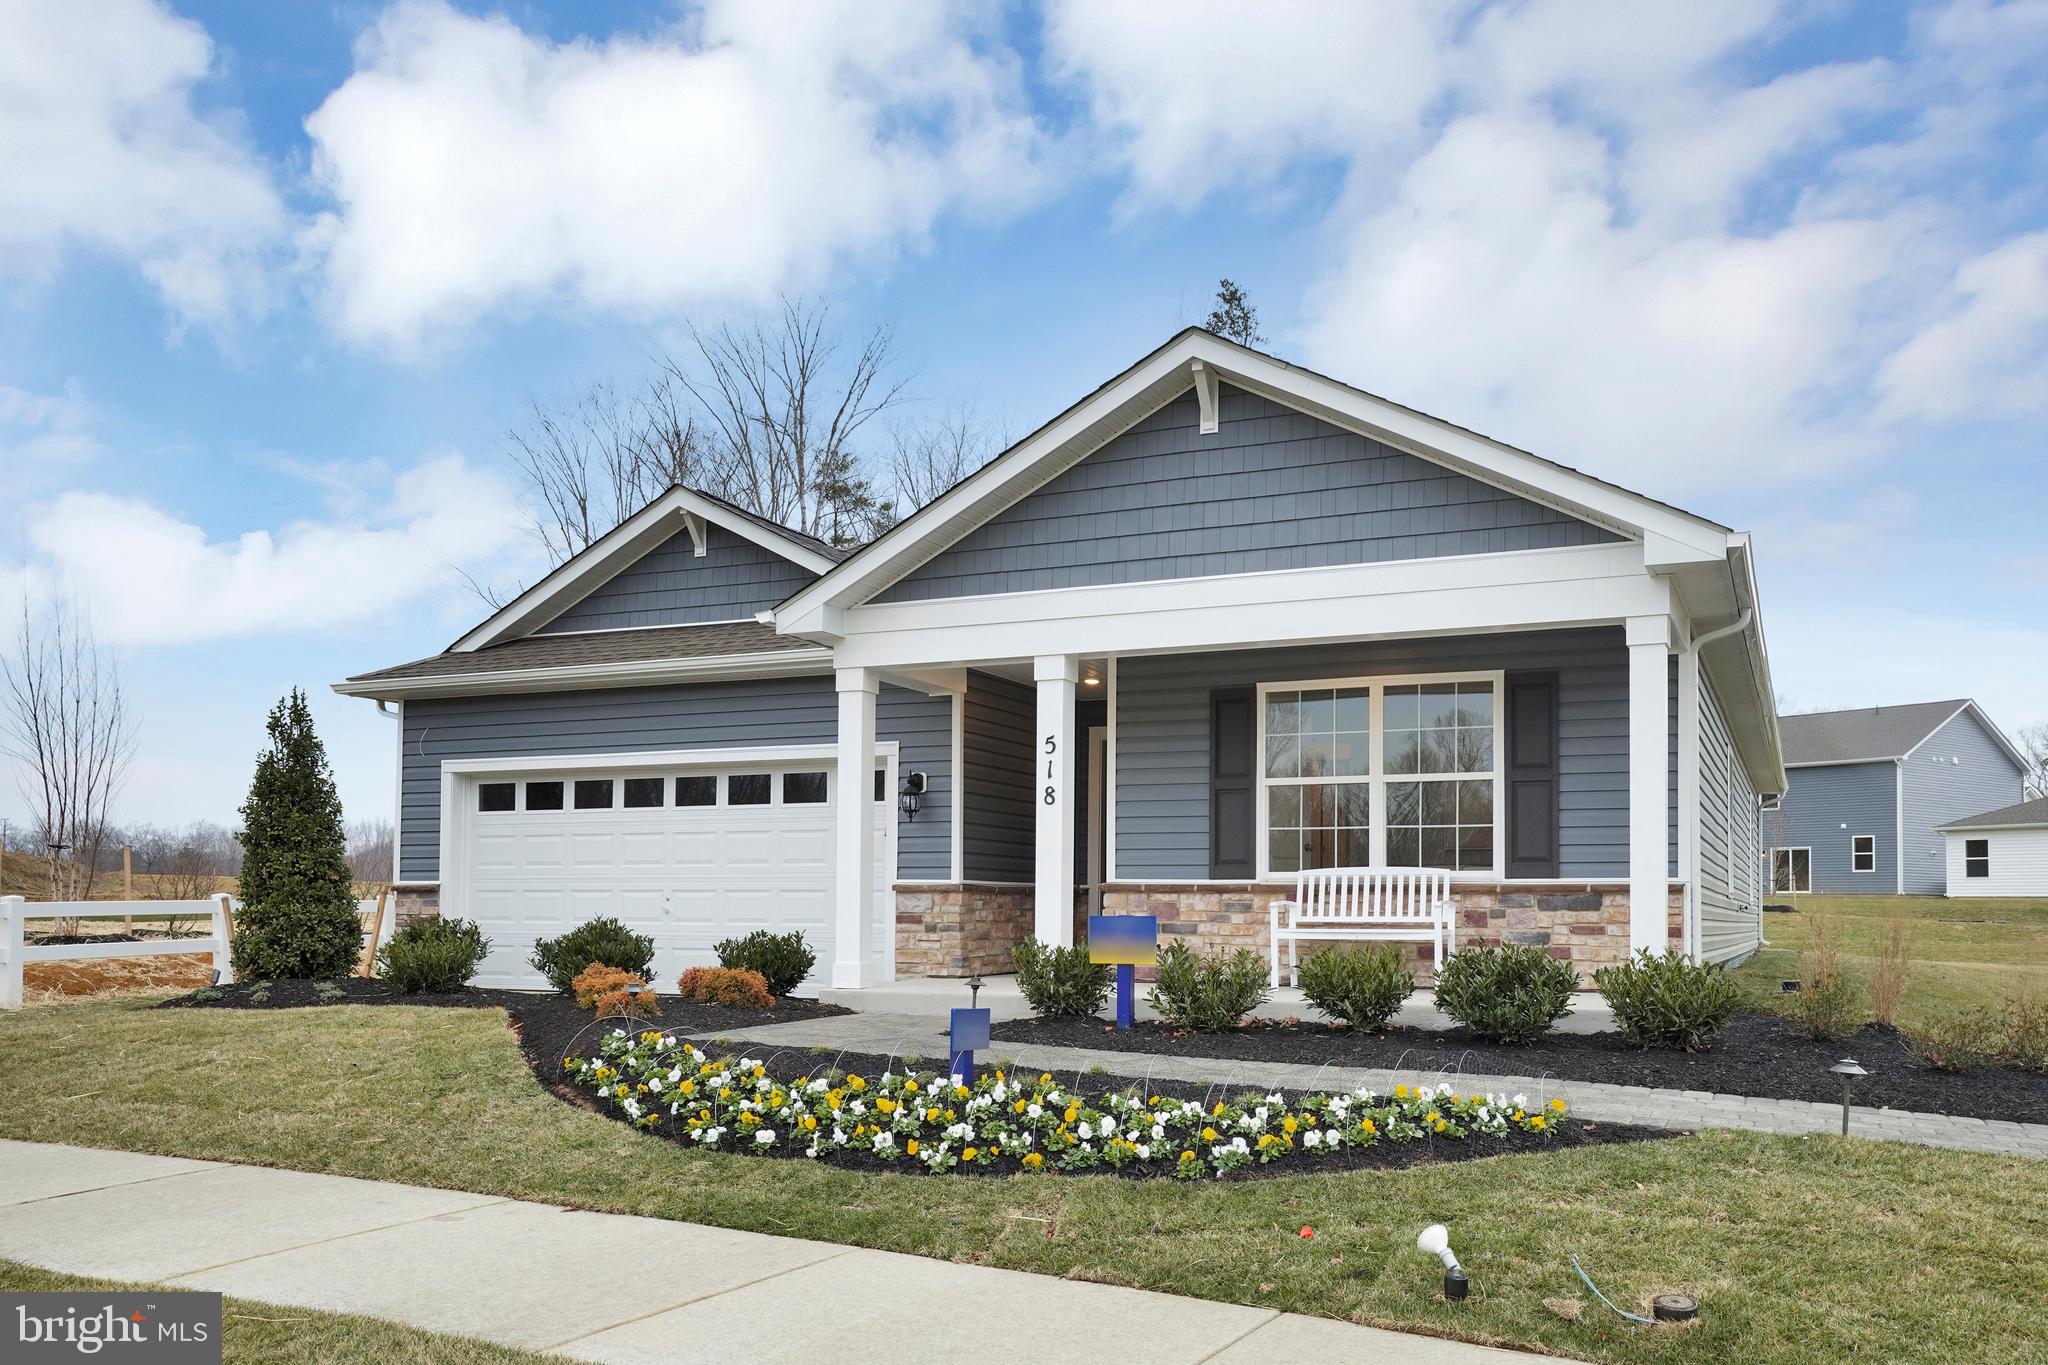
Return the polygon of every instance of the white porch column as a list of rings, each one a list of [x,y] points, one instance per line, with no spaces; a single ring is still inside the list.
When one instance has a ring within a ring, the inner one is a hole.
[[[1075,877],[1073,721],[1080,659],[1073,655],[1045,655],[1035,658],[1038,727],[1034,739],[1033,804],[1037,812],[1034,893],[1034,933],[1039,940],[1054,947],[1074,944],[1073,919]]]
[[[1626,628],[1628,664],[1630,952],[1647,948],[1660,955],[1668,949],[1669,809],[1669,661],[1672,651],[1672,620],[1666,615],[1627,617]]]
[[[878,680],[875,670],[854,668],[837,670],[838,719],[836,765],[834,918],[835,926],[831,981],[834,988],[857,988],[877,984],[880,975],[874,960],[874,824],[871,791],[876,754],[876,703]]]
[[[1701,955],[1701,851],[1700,847],[1701,749],[1701,706],[1699,657],[1695,649],[1681,648],[1678,652],[1678,729],[1679,751],[1678,784],[1678,875],[1685,884],[1682,944],[1689,959],[1698,960]]]

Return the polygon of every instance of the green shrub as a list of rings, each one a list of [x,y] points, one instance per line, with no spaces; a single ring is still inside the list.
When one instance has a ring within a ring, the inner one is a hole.
[[[491,948],[475,923],[457,918],[417,920],[400,929],[378,953],[380,975],[393,989],[405,994],[457,992],[465,986]]]
[[[1688,1051],[1701,1050],[1707,1038],[1726,1026],[1744,1000],[1742,989],[1727,977],[1721,964],[1691,963],[1678,953],[1654,954],[1645,948],[1629,961],[1595,971],[1595,982],[1614,1014],[1617,1027],[1626,1036],[1645,1048],[1682,1048]]]
[[[1405,967],[1399,950],[1388,943],[1357,948],[1335,947],[1311,955],[1299,968],[1300,985],[1308,1001],[1327,1015],[1354,1030],[1369,1031],[1383,1028],[1416,986],[1413,974]]]
[[[632,933],[616,919],[600,916],[556,938],[537,940],[529,964],[546,977],[558,992],[569,993],[577,974],[594,962],[628,971],[645,978],[654,954],[653,939]]]
[[[1496,947],[1474,946],[1455,952],[1437,973],[1436,1003],[1448,1016],[1488,1041],[1510,1044],[1528,1044],[1542,1037],[1558,1019],[1570,1013],[1578,978],[1571,966],[1536,946],[1508,944]]]
[[[1989,1009],[1976,1008],[1951,1013],[1937,1018],[1923,1030],[1908,1039],[1909,1049],[1926,1065],[1950,1072],[1961,1073],[1998,1062],[2003,1040],[2002,1019]]]
[[[232,959],[237,978],[294,979],[332,978],[346,974],[356,966],[363,948],[363,932],[352,903],[340,904],[322,900],[304,902],[274,899],[242,906],[234,915]]]
[[[1086,946],[1053,948],[1034,938],[1018,941],[1013,947],[1013,960],[1020,989],[1037,1018],[1082,1017],[1097,1014],[1106,1003],[1114,980],[1112,966],[1091,962]]]
[[[816,963],[816,956],[800,931],[778,934],[763,930],[756,930],[742,937],[719,942],[713,946],[720,964],[727,969],[755,971],[762,977],[770,994],[785,997],[804,980]]]
[[[1146,1002],[1176,1028],[1211,1032],[1232,1029],[1270,996],[1269,967],[1260,956],[1245,948],[1201,957],[1177,940],[1159,951],[1156,978]]]

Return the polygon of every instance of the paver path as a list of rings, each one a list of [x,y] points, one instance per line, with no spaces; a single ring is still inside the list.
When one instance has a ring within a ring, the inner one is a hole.
[[[895,1365],[1023,1360],[1013,1333],[971,1329],[987,1323],[1068,1323],[1086,1329],[1033,1337],[1029,1359],[1043,1361],[1248,1365],[1278,1361],[1399,1359],[1406,1365],[1498,1365],[1553,1359],[1242,1306],[790,1238],[342,1177],[112,1151],[0,1141],[0,1258],[78,1274],[221,1292],[280,1305],[356,1314],[588,1361],[645,1363],[821,1360],[847,1355],[847,1343],[887,1343],[873,1353]]]
[[[1840,1131],[1841,1105],[1629,1086],[1536,1076],[1459,1074],[1454,1082],[1459,1089],[1564,1097],[1577,1115],[1588,1120],[1688,1130],[1719,1126],[1791,1135]],[[992,1053],[1034,1070],[1081,1074],[1097,1067],[1119,1076],[1218,1084],[1224,1087],[1347,1090],[1362,1086],[1382,1091],[1423,1078],[1452,1079],[1447,1073],[1209,1059],[999,1042]],[[805,1050],[821,1047],[852,1052],[944,1058],[948,1045],[945,1023],[928,1015],[856,1014],[718,1033],[761,1046]],[[2048,1124],[2031,1124],[1851,1106],[1851,1132],[1858,1136],[1974,1151],[2048,1158]]]

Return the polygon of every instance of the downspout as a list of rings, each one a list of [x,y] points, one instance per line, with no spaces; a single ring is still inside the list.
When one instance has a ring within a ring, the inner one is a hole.
[[[1701,950],[1701,933],[1700,842],[1697,835],[1690,841],[1692,866],[1680,869],[1686,876],[1685,954],[1688,961],[1699,962]],[[1686,647],[1694,677],[1699,677],[1699,652],[1702,647],[1748,629],[1756,617],[1754,604],[1744,609],[1734,621],[1699,636],[1689,638]],[[1696,739],[1693,746],[1695,770],[1692,795],[1695,811],[1681,813],[1681,818],[1697,821],[1701,787],[1698,771],[1700,745]],[[1689,719],[1696,728],[1700,723],[1697,713]],[[1696,689],[1694,704],[1696,712],[1701,702]]]

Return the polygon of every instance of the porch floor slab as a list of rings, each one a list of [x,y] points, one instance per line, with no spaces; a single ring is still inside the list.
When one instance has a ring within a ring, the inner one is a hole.
[[[1000,1042],[988,1056],[1008,1059],[1023,1068],[1079,1078],[1095,1070],[1124,1078],[1213,1084],[1225,1091],[1258,1088],[1337,1091],[1365,1087],[1384,1092],[1401,1083],[1449,1081],[1458,1089],[1564,1098],[1581,1119],[1689,1131],[1716,1126],[1796,1136],[1840,1131],[1841,1106],[1833,1104],[1646,1088],[1546,1077],[1426,1072],[1169,1056]],[[765,1057],[777,1049],[811,1051],[822,1048],[855,1053],[943,1060],[948,1048],[946,1021],[932,1014],[872,1012],[722,1032],[718,1036],[749,1043]],[[1850,1132],[1859,1136],[1965,1150],[2048,1158],[2048,1126],[1853,1106]]]
[[[964,978],[913,978],[857,989],[821,988],[815,992],[819,1000],[868,1013],[946,1021],[952,1008],[968,1006],[970,994]],[[1586,1034],[1614,1030],[1612,1011],[1598,991],[1585,990],[1575,993],[1572,1013],[1556,1025],[1559,1032]],[[1032,1014],[1013,975],[989,976],[979,994],[979,1004],[990,1009],[993,1021],[1027,1018]],[[1296,987],[1281,987],[1254,1013],[1257,1018],[1327,1020]],[[1454,1023],[1436,1007],[1431,991],[1419,989],[1404,1004],[1393,1023],[1420,1029],[1449,1029]],[[1152,1019],[1160,1017],[1143,1002],[1148,986],[1140,981],[1137,992],[1136,1018]]]

